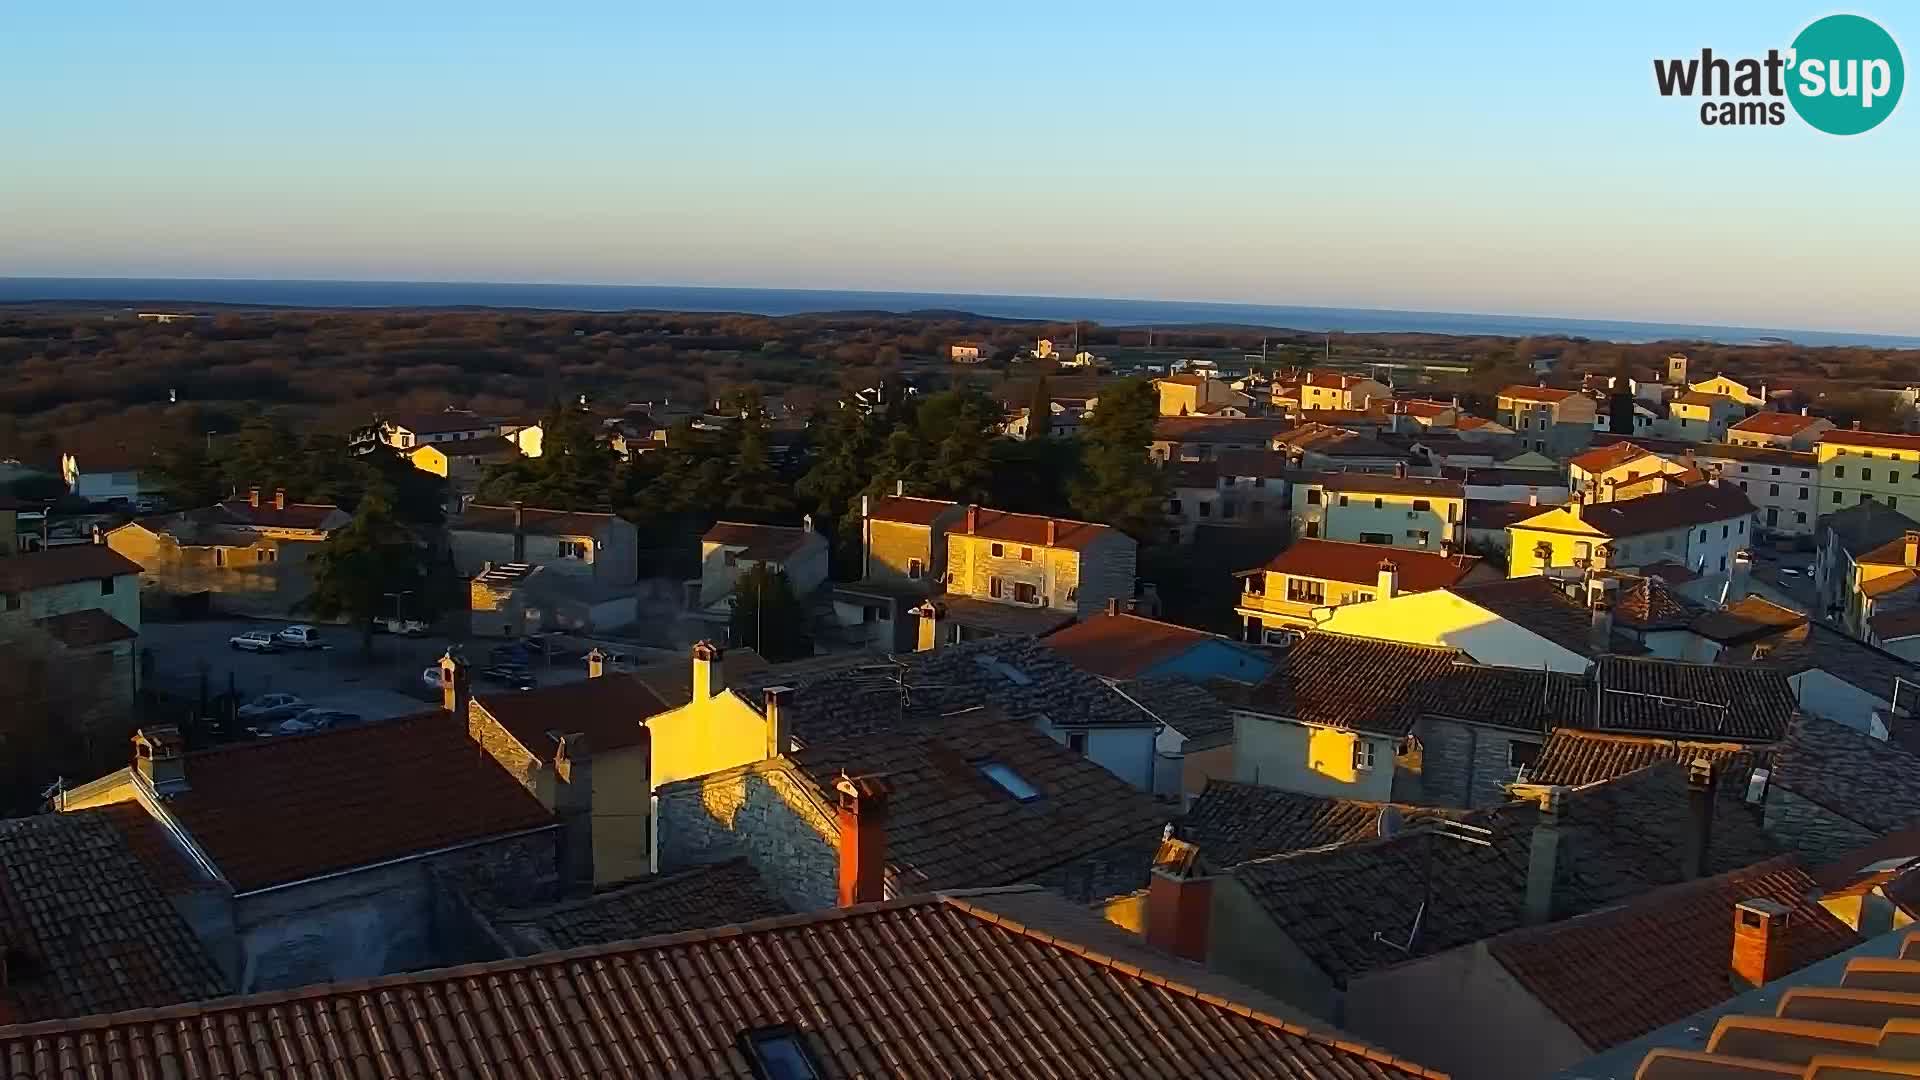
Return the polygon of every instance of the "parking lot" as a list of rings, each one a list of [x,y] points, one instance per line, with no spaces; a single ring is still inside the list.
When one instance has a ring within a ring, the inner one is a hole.
[[[286,649],[272,654],[235,651],[228,639],[249,630],[276,632],[288,622],[238,619],[147,623],[142,627],[141,644],[153,653],[156,681],[177,692],[190,692],[205,664],[209,693],[224,693],[230,680],[245,701],[272,691],[296,694],[312,706],[343,710],[374,720],[415,713],[440,699],[422,680],[423,669],[436,665],[451,643],[445,636],[401,637],[376,634],[373,660],[363,657],[360,638],[341,627],[321,626],[318,633],[330,647],[316,650]],[[586,678],[586,665],[575,655],[564,654],[551,660],[536,657],[529,667],[540,686],[571,682]],[[476,669],[487,666],[489,651],[501,641],[478,639],[464,643],[465,654]],[[673,655],[656,650],[621,646],[621,651],[642,664]],[[476,678],[476,693],[500,689]]]

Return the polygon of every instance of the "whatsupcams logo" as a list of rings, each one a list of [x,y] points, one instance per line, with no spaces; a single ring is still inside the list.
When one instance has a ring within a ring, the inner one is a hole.
[[[1770,48],[1764,58],[1728,59],[1704,47],[1698,57],[1653,60],[1656,85],[1662,97],[1698,97],[1700,123],[1710,126],[1784,125],[1788,106],[1808,125],[1832,135],[1854,135],[1873,129],[1891,114],[1899,101],[1904,81],[1902,56],[1892,36],[1876,22],[1858,15],[1840,14],[1823,17],[1804,28],[1786,51]]]

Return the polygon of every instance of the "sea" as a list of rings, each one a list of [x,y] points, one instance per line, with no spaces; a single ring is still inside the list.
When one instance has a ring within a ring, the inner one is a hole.
[[[129,307],[194,305],[296,308],[479,308],[583,311],[730,312],[774,316],[838,312],[963,313],[1014,320],[1057,321],[1085,320],[1112,326],[1145,327],[1239,326],[1320,333],[1426,333],[1472,336],[1559,336],[1625,343],[1657,341],[1920,348],[1920,337],[1824,330],[1565,318],[1544,316],[1083,297],[637,285],[246,279],[0,277],[0,304],[71,301],[126,303]]]

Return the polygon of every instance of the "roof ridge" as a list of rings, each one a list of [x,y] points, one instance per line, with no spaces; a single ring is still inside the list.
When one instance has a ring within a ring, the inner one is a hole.
[[[1114,970],[1157,986],[1167,991],[1207,1003],[1301,1038],[1434,1080],[1448,1080],[1445,1074],[1431,1071],[1374,1047],[1340,1038],[1334,1033],[1314,1030],[1202,990],[1196,987],[1020,922],[1008,916],[967,902],[965,898],[952,894],[935,894],[940,901],[971,916],[1007,931],[1071,953],[1091,963]],[[1167,955],[1169,963],[1189,963]]]

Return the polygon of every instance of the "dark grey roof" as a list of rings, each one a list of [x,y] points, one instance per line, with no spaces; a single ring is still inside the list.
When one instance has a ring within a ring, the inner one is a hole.
[[[1589,719],[1592,693],[1581,675],[1552,671],[1458,663],[1436,682],[1421,707],[1423,716],[1453,719],[1541,733],[1563,725],[1585,725]]]
[[[1833,534],[1842,548],[1855,558],[1900,538],[1907,531],[1920,530],[1920,523],[1905,515],[1874,500],[1868,500],[1819,518],[1817,528],[1820,535]]]
[[[1205,743],[1232,736],[1233,727],[1231,704],[1208,686],[1173,677],[1151,677],[1116,683],[1118,689],[1152,715],[1165,722],[1192,743]]]
[[[1318,847],[1379,839],[1383,813],[1390,805],[1402,826],[1442,818],[1466,819],[1473,815],[1470,811],[1385,803],[1310,795],[1255,784],[1213,779],[1175,826],[1177,837],[1199,848],[1199,857],[1210,867],[1227,868],[1255,859]]]
[[[1872,831],[1883,833],[1903,828],[1920,819],[1920,756],[1845,726],[1817,717],[1800,717],[1785,744],[1776,752],[1770,784],[1786,789]]]
[[[1590,674],[1597,687],[1592,725],[1598,731],[1648,734],[1679,738],[1708,738],[1769,742],[1781,739],[1798,707],[1795,692],[1783,673],[1769,668],[1708,665],[1650,658],[1606,656],[1598,660]]]
[[[504,911],[491,917],[494,925],[517,955],[603,944],[790,914],[790,909],[765,886],[755,870],[744,858],[655,877],[540,908]]]
[[[1744,792],[1753,766],[1770,764],[1772,748],[1743,743],[1661,739],[1655,737],[1611,735],[1565,728],[1553,731],[1533,765],[1525,771],[1528,783],[1576,786],[1610,780],[1665,761],[1687,766],[1704,757],[1721,775],[1720,783]]]
[[[1154,719],[1115,692],[1104,680],[1078,668],[1033,638],[1009,636],[980,639],[930,650],[884,657],[865,655],[837,656],[771,666],[749,673],[731,685],[756,708],[764,709],[764,688],[783,685],[793,688],[791,731],[804,745],[832,742],[900,728],[979,706],[994,706],[1009,716],[1032,724],[1042,718],[1058,726],[1152,726]]]
[[[1233,876],[1272,918],[1276,929],[1339,985],[1363,973],[1479,940],[1523,925],[1530,844],[1541,813],[1534,803],[1515,803],[1471,817],[1470,822],[1493,830],[1491,847],[1460,843],[1418,827],[1391,839],[1308,850],[1251,861],[1234,868]],[[1619,779],[1566,792],[1560,817],[1552,916],[1557,919],[1585,913],[1680,879],[1688,825],[1686,775],[1677,765],[1658,765]],[[1715,814],[1708,862],[1714,873],[1751,864],[1775,853],[1756,818],[1724,790]]]
[[[1724,663],[1753,665],[1775,669],[1792,676],[1816,668],[1891,703],[1897,678],[1920,682],[1920,669],[1905,659],[1796,612],[1753,596],[1702,617],[1692,625],[1696,633],[1719,640],[1725,646],[1718,660]]]
[[[1051,608],[1015,605],[963,596],[945,596],[938,601],[944,610],[944,618],[957,625],[1001,635],[1042,635],[1058,629],[1072,622],[1074,616]]]

